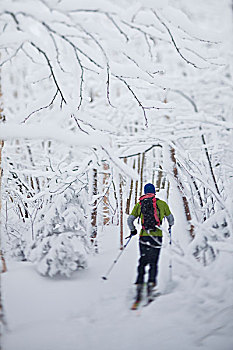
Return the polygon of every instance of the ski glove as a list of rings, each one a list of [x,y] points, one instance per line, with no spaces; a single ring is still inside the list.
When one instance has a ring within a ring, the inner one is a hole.
[[[137,230],[136,229],[132,231],[131,230],[131,235],[129,236],[133,236],[137,234]]]

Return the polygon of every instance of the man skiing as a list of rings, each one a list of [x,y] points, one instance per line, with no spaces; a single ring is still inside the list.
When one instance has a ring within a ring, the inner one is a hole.
[[[139,242],[140,257],[137,272],[138,272],[135,284],[137,285],[137,293],[135,307],[140,302],[143,288],[145,271],[145,267],[149,264],[149,272],[147,286],[148,301],[154,287],[155,287],[158,268],[158,264],[162,239],[162,232],[158,227],[162,222],[162,221],[166,216],[170,230],[172,225],[174,225],[174,218],[166,202],[155,197],[155,188],[153,184],[149,183],[144,186],[144,191],[145,195],[140,197],[139,202],[134,207],[127,220],[128,225],[132,236],[136,235],[137,231],[134,225],[134,220],[138,217],[140,217],[142,225]]]

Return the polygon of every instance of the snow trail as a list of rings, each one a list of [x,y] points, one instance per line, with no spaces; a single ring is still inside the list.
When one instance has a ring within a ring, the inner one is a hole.
[[[135,292],[133,283],[135,278],[138,255],[137,237],[130,243],[111,273],[107,281],[103,281],[101,277],[118,253],[119,240],[117,228],[108,227],[100,236],[100,253],[91,259],[89,269],[76,272],[70,279],[60,278],[48,279],[37,274],[33,265],[27,262],[9,263],[9,272],[3,275],[3,284],[4,300],[9,330],[4,336],[3,350],[70,350],[88,350],[92,349],[111,350],[145,349],[150,350],[155,348],[163,350],[179,349],[183,350],[202,349],[220,349],[230,350],[233,340],[231,334],[233,323],[226,325],[233,307],[226,308],[221,315],[211,319],[212,312],[204,317],[202,305],[192,305],[192,296],[188,296],[188,288],[178,279],[182,276],[177,276],[178,264],[175,265],[177,284],[172,293],[162,295],[149,306],[136,312],[129,310]],[[160,280],[168,278],[168,270],[166,252],[161,255],[161,269]]]

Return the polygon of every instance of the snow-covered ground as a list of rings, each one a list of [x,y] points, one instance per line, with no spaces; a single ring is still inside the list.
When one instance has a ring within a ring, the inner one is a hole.
[[[232,317],[233,305],[228,301],[225,309],[218,313],[218,296],[210,296],[204,300],[200,297],[200,303],[195,305],[195,299],[193,295],[189,295],[190,280],[182,278],[182,268],[174,260],[172,270],[173,286],[169,293],[162,295],[148,307],[143,307],[136,311],[130,310],[135,290],[134,282],[138,256],[138,242],[135,236],[123,253],[106,281],[101,278],[107,271],[119,253],[119,235],[117,229],[113,227],[108,227],[100,234],[100,253],[91,258],[89,269],[76,272],[70,279],[62,278],[50,279],[39,275],[32,264],[27,262],[8,262],[8,272],[2,275],[3,297],[8,327],[3,340],[3,350],[90,350],[95,349],[108,350],[149,349],[168,350],[172,349],[189,350],[196,349],[229,350],[233,349],[233,338],[232,334],[233,326]],[[166,244],[161,256],[159,281],[161,290],[166,291],[169,282],[168,251]],[[212,307],[216,301],[216,309]]]

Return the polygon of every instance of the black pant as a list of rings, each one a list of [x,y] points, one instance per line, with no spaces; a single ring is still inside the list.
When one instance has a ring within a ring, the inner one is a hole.
[[[139,284],[144,283],[145,268],[149,263],[149,271],[148,282],[151,282],[155,283],[158,270],[157,266],[160,252],[160,248],[162,241],[162,237],[161,237],[142,236],[144,237],[140,237],[139,244],[140,253],[140,257],[138,267],[138,274],[136,282],[136,284]],[[154,248],[154,247],[158,247],[159,248]]]

